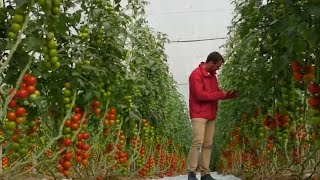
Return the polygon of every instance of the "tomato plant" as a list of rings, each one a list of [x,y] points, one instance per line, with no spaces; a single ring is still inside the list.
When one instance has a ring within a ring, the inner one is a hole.
[[[1,176],[19,177],[31,171],[57,177],[61,176],[87,179],[91,177],[126,176],[150,177],[156,174],[172,175],[176,172],[183,173],[176,168],[186,159],[190,141],[190,126],[186,107],[176,89],[176,84],[170,75],[163,44],[167,41],[166,35],[150,30],[145,19],[145,1],[136,0],[123,3],[118,0],[96,1],[87,0],[79,1],[40,0],[36,1],[18,0],[5,0],[0,12],[0,53],[3,60],[0,65],[0,105],[0,127],[3,131],[2,145],[3,151],[2,157],[9,158],[3,165]],[[157,149],[158,145],[164,145],[160,153]],[[157,164],[161,157],[163,163]],[[164,162],[167,157],[168,163]]]
[[[303,177],[307,172],[314,172],[319,166],[316,162],[320,161],[318,156],[320,143],[317,133],[319,129],[320,118],[319,113],[320,108],[318,104],[319,98],[318,88],[320,76],[320,63],[319,59],[320,53],[318,46],[320,41],[318,22],[320,17],[318,13],[320,6],[319,2],[302,0],[294,1],[239,1],[235,0],[236,15],[233,21],[233,25],[230,31],[231,36],[227,43],[227,59],[220,76],[220,81],[224,89],[238,89],[241,93],[241,97],[234,101],[221,103],[221,109],[217,125],[219,131],[216,143],[216,148],[215,165],[219,170],[233,173],[245,171],[247,176],[256,176],[261,178],[274,176],[286,169],[291,171],[290,175]],[[235,128],[230,128],[231,123]]]

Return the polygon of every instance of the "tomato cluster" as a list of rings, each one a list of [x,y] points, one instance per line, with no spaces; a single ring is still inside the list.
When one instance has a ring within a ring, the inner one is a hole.
[[[316,83],[309,83],[307,88],[309,93],[310,93],[311,97],[309,98],[308,102],[311,107],[319,110],[320,112],[320,84]]]
[[[20,88],[15,92],[12,88],[9,92],[9,94],[15,93],[14,97],[13,98],[9,103],[9,108],[16,108],[18,101],[22,103],[28,98],[31,102],[36,101],[41,92],[36,89],[37,78],[36,77],[29,74],[25,74],[23,77],[22,82],[20,85]]]
[[[2,157],[2,168],[5,169],[8,167],[9,161],[8,157],[4,156],[6,157]]]
[[[51,14],[56,16],[59,15],[60,10],[59,8],[60,4],[60,0],[38,0],[38,1],[40,5],[44,11],[48,11],[50,9]]]
[[[101,45],[102,43],[102,41],[104,33],[104,29],[102,28],[100,29],[99,29],[97,33],[95,39],[96,37],[96,41],[97,45]]]
[[[294,79],[297,81],[302,81],[308,83],[312,81],[314,77],[314,67],[313,65],[309,65],[305,66],[303,65],[298,61],[293,61],[291,65],[293,71]]]
[[[272,130],[276,128],[278,126],[285,128],[288,128],[289,126],[290,117],[287,115],[283,115],[279,113],[277,113],[272,116],[274,117],[269,116],[269,115],[264,119],[263,123],[264,125]]]
[[[71,83],[67,82],[64,84],[63,94],[64,96],[65,109],[70,109],[71,107],[71,90],[72,92],[71,87]]]
[[[21,29],[25,19],[25,8],[23,7],[21,7],[14,10],[14,15],[12,19],[13,22],[10,28],[10,30],[7,35],[8,35],[9,40],[10,39],[14,39],[18,36],[17,35]]]
[[[75,152],[76,158],[75,156],[75,161],[81,164],[85,167],[87,167],[88,166],[89,158],[90,153],[89,155],[90,145],[85,141],[88,140],[90,138],[90,134],[87,132],[82,132],[84,133],[79,133],[77,137],[77,142]]]
[[[29,74],[25,74],[20,85],[19,89],[16,91],[12,89],[9,92],[9,94],[15,94],[11,100],[8,105],[9,110],[7,113],[7,118],[8,120],[5,125],[7,131],[7,135],[11,138],[12,142],[9,143],[8,149],[14,158],[16,158],[25,155],[30,147],[31,143],[36,141],[35,137],[37,137],[37,130],[40,122],[38,118],[30,117],[34,120],[29,119],[28,121],[27,118],[28,112],[26,107],[29,105],[29,101],[35,101],[38,97],[40,93],[36,88],[37,78]]]
[[[80,31],[78,35],[79,38],[83,38],[84,39],[89,37],[89,28],[86,26],[84,26],[80,28]]]
[[[101,107],[100,109],[101,104],[100,101],[96,100],[93,100],[90,105],[91,109],[95,116],[99,116],[101,113]]]
[[[71,162],[73,155],[71,152],[66,151],[62,153],[62,157],[58,160],[59,163],[58,168],[58,172],[63,173],[63,174],[65,177],[69,177],[71,175],[71,171],[70,170],[72,166],[72,162]]]
[[[76,107],[73,110],[74,114],[72,115],[71,119],[66,120],[63,131],[64,133],[64,137],[62,142],[61,140],[61,145],[63,145],[58,148],[60,149],[64,147],[67,149],[63,152],[62,156],[59,160],[58,170],[59,172],[64,174],[65,177],[69,177],[71,175],[72,159],[86,167],[88,166],[90,145],[86,142],[90,137],[90,135],[88,131],[88,116],[84,117],[84,114],[81,109],[82,108]],[[74,155],[70,152],[73,144],[72,140],[72,136],[77,132],[78,132],[77,136],[77,140],[75,144]],[[83,118],[82,126],[80,127],[82,119]],[[79,132],[80,128],[81,128],[81,132]]]
[[[46,38],[43,43],[44,43],[44,46],[42,47],[42,51],[44,59],[45,65],[49,68],[54,69],[52,70],[59,68],[60,66],[59,57],[58,59],[57,43],[55,39],[55,35],[54,32],[49,32],[46,34]]]
[[[113,108],[109,109],[107,114],[105,116],[104,120],[104,124],[106,127],[109,126],[113,125],[115,123],[116,119],[116,110],[113,106]]]

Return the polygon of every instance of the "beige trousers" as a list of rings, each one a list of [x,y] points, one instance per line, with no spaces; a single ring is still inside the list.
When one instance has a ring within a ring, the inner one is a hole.
[[[201,175],[209,174],[210,172],[209,166],[210,164],[211,155],[213,138],[215,129],[215,121],[201,118],[193,118],[192,120],[191,118],[191,123],[193,131],[193,139],[191,147],[189,153],[187,168],[188,168],[188,172],[196,172],[198,166],[201,173]],[[200,159],[197,158],[199,158],[199,153],[201,149]],[[199,164],[198,165],[198,160],[199,160]]]

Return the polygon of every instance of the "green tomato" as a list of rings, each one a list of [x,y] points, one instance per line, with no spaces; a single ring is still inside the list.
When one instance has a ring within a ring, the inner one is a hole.
[[[46,0],[39,0],[39,4],[42,6],[46,6]]]
[[[69,133],[65,135],[65,138],[70,139],[72,138],[72,134]]]
[[[60,10],[59,11],[59,7],[56,7],[52,8],[52,14],[57,15],[58,15]]]
[[[60,0],[53,0],[52,2],[53,6],[59,6],[60,2]]]
[[[17,23],[13,23],[11,26],[11,31],[15,33],[18,33],[21,29],[21,25]]]
[[[49,32],[48,31],[47,38],[49,41],[53,40],[55,36],[53,32]]]
[[[88,125],[87,124],[83,124],[82,127],[82,128],[84,131],[88,131]]]
[[[53,64],[53,65],[57,63],[58,61],[58,57],[56,55],[54,58],[53,56],[50,60],[51,64]]]
[[[64,101],[67,105],[68,102],[69,104],[71,100],[69,99],[71,98],[66,97],[65,96]]]
[[[10,130],[14,130],[12,129],[16,128],[16,122],[14,121],[8,121],[6,124],[6,128]]]
[[[71,108],[71,104],[66,104],[65,107],[65,109],[70,109]]]
[[[70,127],[64,127],[63,130],[64,133],[67,134],[71,133],[72,131]]]
[[[37,100],[38,96],[36,94],[32,94],[29,96],[29,100],[33,102]]]
[[[49,54],[52,58],[53,57],[57,56],[57,50],[55,49],[51,49],[49,50]]]
[[[58,68],[61,66],[60,62],[57,62],[53,64],[53,67],[57,69]]]
[[[65,90],[64,92],[64,96],[67,97],[71,96],[71,91],[69,90]]]
[[[55,41],[54,40],[50,40],[48,43],[48,47],[51,49],[56,49],[56,45],[57,46]]]
[[[40,91],[38,90],[36,90],[34,94],[38,96],[40,96]]]
[[[13,18],[13,20],[15,23],[19,23],[19,24],[23,23],[24,17],[24,16],[19,14],[15,14]]]
[[[7,34],[9,39],[15,39],[16,37],[16,33],[9,31],[11,32],[7,32],[9,33]]]
[[[70,82],[66,82],[64,85],[65,88],[69,90],[70,88],[71,90],[71,83]]]

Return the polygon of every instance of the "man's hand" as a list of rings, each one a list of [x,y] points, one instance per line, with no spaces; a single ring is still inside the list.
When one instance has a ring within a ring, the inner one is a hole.
[[[226,94],[226,98],[231,98],[229,99],[239,97],[240,95],[239,91],[235,90],[230,90],[232,91],[227,91]]]

